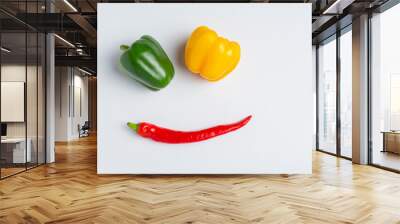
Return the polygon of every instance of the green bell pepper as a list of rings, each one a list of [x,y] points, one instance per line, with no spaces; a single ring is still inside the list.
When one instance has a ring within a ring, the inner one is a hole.
[[[128,72],[131,77],[152,90],[159,90],[167,86],[174,76],[174,66],[161,46],[155,39],[148,35],[144,35],[138,40],[133,43],[130,47],[126,45],[121,45],[120,49],[124,51],[120,58],[120,63]]]

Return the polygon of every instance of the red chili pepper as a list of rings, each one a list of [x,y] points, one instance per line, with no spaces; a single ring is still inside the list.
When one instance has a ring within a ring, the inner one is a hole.
[[[128,126],[137,132],[140,136],[151,139],[155,141],[173,144],[185,143],[189,143],[202,141],[237,130],[247,124],[250,120],[252,116],[251,115],[238,122],[230,124],[220,125],[206,129],[195,131],[181,131],[173,130],[161,127],[150,123],[142,122],[137,124],[128,122]]]

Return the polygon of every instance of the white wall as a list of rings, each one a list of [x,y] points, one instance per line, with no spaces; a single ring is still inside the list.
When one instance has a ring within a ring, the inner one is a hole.
[[[55,141],[67,141],[79,138],[78,128],[78,124],[83,125],[84,122],[88,120],[88,78],[77,69],[70,67],[56,67],[55,97]],[[82,106],[80,114],[79,105]]]
[[[1,81],[1,109],[2,107],[1,114],[1,122],[24,122],[25,118],[24,119],[25,109],[24,111],[25,103],[25,82],[7,82]]]
[[[25,77],[26,69],[25,65],[14,64],[10,64],[8,65],[2,65],[1,68],[1,80],[4,81],[18,81],[25,82]],[[7,137],[25,137],[25,123],[23,122],[10,122],[12,123],[7,123]],[[28,71],[29,71],[33,68],[32,67],[28,67]]]
[[[56,67],[55,70],[55,141],[67,141],[69,138],[68,134],[69,132],[69,126],[68,122],[69,112],[69,95],[70,75],[70,71],[68,67]]]
[[[85,121],[88,121],[88,79],[85,75],[85,77],[81,76],[81,72],[77,76],[75,72],[74,79],[74,90],[73,94],[75,94],[75,95],[71,97],[76,101],[70,103],[75,105],[72,109],[71,130],[72,139],[73,138],[79,138],[78,125],[83,125]]]
[[[28,136],[29,138],[29,133],[33,133],[34,130],[36,135],[36,120],[37,118],[36,113],[32,113],[32,111],[36,111],[37,104],[36,102],[36,78],[32,78],[34,76],[36,77],[36,66],[29,66],[25,67],[25,65],[13,64],[6,64],[1,66],[1,81],[7,82],[10,81],[26,82],[25,78],[27,70],[28,85],[27,92],[27,105],[29,109],[27,116],[28,122],[34,122],[35,124],[28,123]],[[8,122],[7,129],[7,133],[8,137],[25,137],[25,122]],[[29,127],[32,127],[32,131],[30,131]],[[28,88],[34,86],[35,88]]]
[[[44,119],[44,79],[43,81],[44,75],[41,66],[37,67],[28,65],[27,67],[23,64],[3,64],[1,67],[1,82],[10,82],[14,81],[26,83],[26,108],[22,108],[22,111],[26,109],[27,119],[25,122],[7,122],[7,137],[14,138],[18,138],[27,136],[31,140],[32,154],[32,158],[36,158],[36,153],[38,149],[40,163],[44,163],[44,148],[45,142],[44,136],[45,132],[44,127],[45,123]],[[5,110],[8,108],[1,108],[1,110]]]

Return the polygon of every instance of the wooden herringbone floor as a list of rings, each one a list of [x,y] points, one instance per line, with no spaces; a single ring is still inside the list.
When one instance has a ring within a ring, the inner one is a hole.
[[[375,224],[400,223],[400,175],[367,166],[352,165],[349,161],[316,152],[314,154],[313,175],[274,175],[252,176],[247,175],[237,176],[131,176],[127,175],[111,176],[97,176],[96,171],[96,139],[92,137],[80,141],[57,145],[57,163],[40,167],[7,179],[0,181],[0,223],[155,223],[318,223],[368,223]]]

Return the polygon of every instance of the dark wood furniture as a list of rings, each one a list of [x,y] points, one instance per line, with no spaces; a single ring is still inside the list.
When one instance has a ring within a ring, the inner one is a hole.
[[[390,152],[398,154],[400,154],[400,131],[384,131],[383,134],[383,148],[382,152]]]

